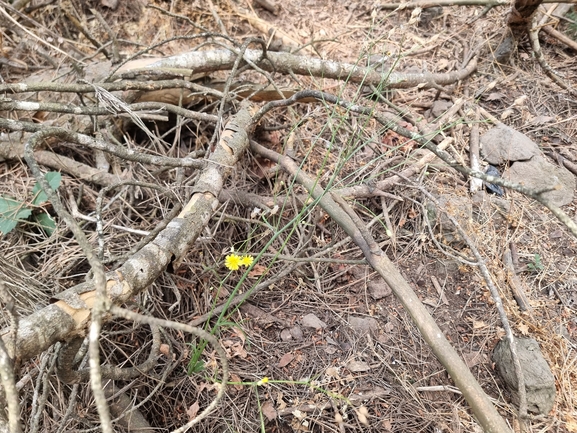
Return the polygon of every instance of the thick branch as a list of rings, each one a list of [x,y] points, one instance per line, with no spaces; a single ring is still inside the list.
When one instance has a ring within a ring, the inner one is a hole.
[[[207,224],[218,205],[218,195],[226,178],[242,153],[248,145],[246,130],[251,121],[247,105],[243,108],[230,120],[222,134],[219,144],[204,165],[192,197],[178,217],[149,244],[144,247],[128,260],[117,270],[106,275],[106,287],[108,296],[113,303],[121,303],[131,298],[146,288],[170,265],[177,266],[175,262],[185,254]],[[28,359],[42,352],[58,341],[68,340],[75,335],[84,333],[95,298],[94,288],[91,281],[76,286],[56,296],[53,304],[20,320],[15,345],[9,337],[9,329],[2,330],[1,334],[11,358]]]
[[[246,50],[243,59],[267,71],[288,74],[292,73],[296,74],[344,80],[351,82],[393,88],[407,88],[422,84],[446,85],[464,79],[476,70],[477,62],[475,57],[464,69],[451,73],[442,74],[424,73],[402,73],[391,71],[381,73],[372,68],[361,67],[357,65],[296,55],[280,52],[267,52],[263,58],[263,52],[258,50]],[[167,58],[160,59],[145,68],[172,68],[192,70],[196,73],[230,69],[234,64],[238,55],[232,50],[216,50],[212,51],[194,51]]]

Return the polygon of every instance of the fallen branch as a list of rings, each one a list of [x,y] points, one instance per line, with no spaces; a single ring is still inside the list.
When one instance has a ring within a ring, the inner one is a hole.
[[[363,225],[355,224],[351,215],[352,211],[347,212],[342,199],[334,193],[330,195],[313,179],[307,176],[291,158],[283,156],[256,143],[251,141],[251,149],[256,153],[269,159],[278,164],[288,173],[294,176],[295,180],[302,185],[336,223],[341,226],[359,247],[370,264],[388,284],[404,307],[408,311],[421,334],[439,360],[447,370],[469,404],[484,430],[491,433],[505,433],[511,431],[508,426],[496,410],[468,368],[455,351],[408,283],[379,247]],[[341,207],[335,200],[341,201]]]
[[[472,59],[464,69],[448,73],[403,73],[392,71],[377,72],[374,68],[367,68],[356,65],[309,57],[292,55],[288,53],[254,50],[246,50],[243,56],[244,62],[270,72],[330,78],[368,85],[380,86],[380,88],[408,88],[420,85],[444,85],[451,84],[465,78],[475,71],[477,66],[476,58]],[[231,69],[238,58],[238,53],[229,48],[228,50],[196,51],[181,54],[176,56],[158,59],[138,69],[132,69],[129,63],[116,73],[115,77],[124,78],[127,74],[130,76],[139,71],[170,69],[193,71],[199,73]]]
[[[248,106],[244,106],[228,123],[215,150],[205,162],[192,196],[188,203],[177,217],[150,243],[142,248],[115,271],[106,274],[106,289],[109,300],[113,303],[121,303],[127,301],[154,282],[159,275],[171,264],[176,267],[179,259],[186,253],[204,228],[218,204],[218,195],[227,176],[243,151],[248,145],[246,130],[251,120]],[[89,281],[71,288],[55,296],[54,303],[26,317],[21,318],[15,343],[10,340],[10,329],[4,329],[0,334],[12,359],[23,361],[39,354],[58,341],[67,341],[74,333],[83,332],[90,319],[90,314],[95,298],[93,282]]]

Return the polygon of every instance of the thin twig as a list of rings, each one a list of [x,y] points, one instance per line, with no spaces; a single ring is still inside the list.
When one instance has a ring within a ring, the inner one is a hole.
[[[213,335],[199,328],[184,324],[142,315],[116,306],[111,306],[109,312],[115,316],[120,317],[140,323],[146,323],[153,326],[157,326],[174,329],[194,335],[207,341],[213,347],[220,357],[222,370],[221,375],[221,382],[218,386],[218,390],[217,394],[213,400],[202,412],[189,422],[172,433],[181,433],[186,431],[206,417],[212,412],[224,395],[229,375],[228,363],[226,354],[219,342]]]
[[[476,265],[479,269],[485,281],[493,299],[507,338],[509,342],[519,390],[519,417],[524,420],[527,416],[527,402],[524,376],[517,351],[516,341],[514,336],[506,313],[504,309],[502,300],[498,290],[494,284],[490,272],[485,263],[484,259],[476,247],[474,242],[463,229],[456,219],[445,210],[434,196],[422,186],[407,178],[404,179],[417,188],[432,202],[436,205],[437,209],[442,210],[454,226],[473,254],[477,261]]]

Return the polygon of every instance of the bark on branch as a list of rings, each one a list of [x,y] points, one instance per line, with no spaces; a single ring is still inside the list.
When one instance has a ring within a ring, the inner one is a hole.
[[[218,195],[226,178],[242,153],[248,146],[246,130],[251,121],[251,115],[248,105],[244,105],[241,109],[228,123],[215,150],[207,160],[191,198],[178,217],[150,243],[141,249],[118,269],[106,275],[106,287],[108,296],[113,303],[119,304],[131,298],[149,286],[170,265],[176,267],[178,261],[189,249],[208,222],[218,204]],[[41,353],[56,342],[68,340],[75,336],[84,334],[90,318],[90,311],[96,298],[92,282],[86,282],[78,285],[56,296],[52,304],[20,320],[15,345],[10,337],[10,329],[3,329],[0,334],[12,359],[26,360]]]

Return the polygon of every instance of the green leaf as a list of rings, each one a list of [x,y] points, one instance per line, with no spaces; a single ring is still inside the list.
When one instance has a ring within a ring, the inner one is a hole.
[[[56,229],[56,221],[48,214],[43,212],[34,216],[34,220],[37,222],[47,235],[48,237],[51,236]]]
[[[19,222],[28,218],[31,214],[31,210],[25,206],[22,202],[4,197],[0,197],[0,231],[2,234],[6,234],[13,230]]]
[[[34,206],[38,206],[46,201],[48,197],[46,193],[42,190],[40,185],[37,181],[32,191],[34,197],[32,203]],[[52,190],[56,191],[60,185],[62,176],[60,172],[49,172],[45,174],[45,178]]]
[[[203,340],[197,344],[191,344],[192,354],[191,358],[189,362],[187,371],[189,375],[200,372],[204,370],[204,363],[201,359],[202,354],[207,344],[206,340]]]

